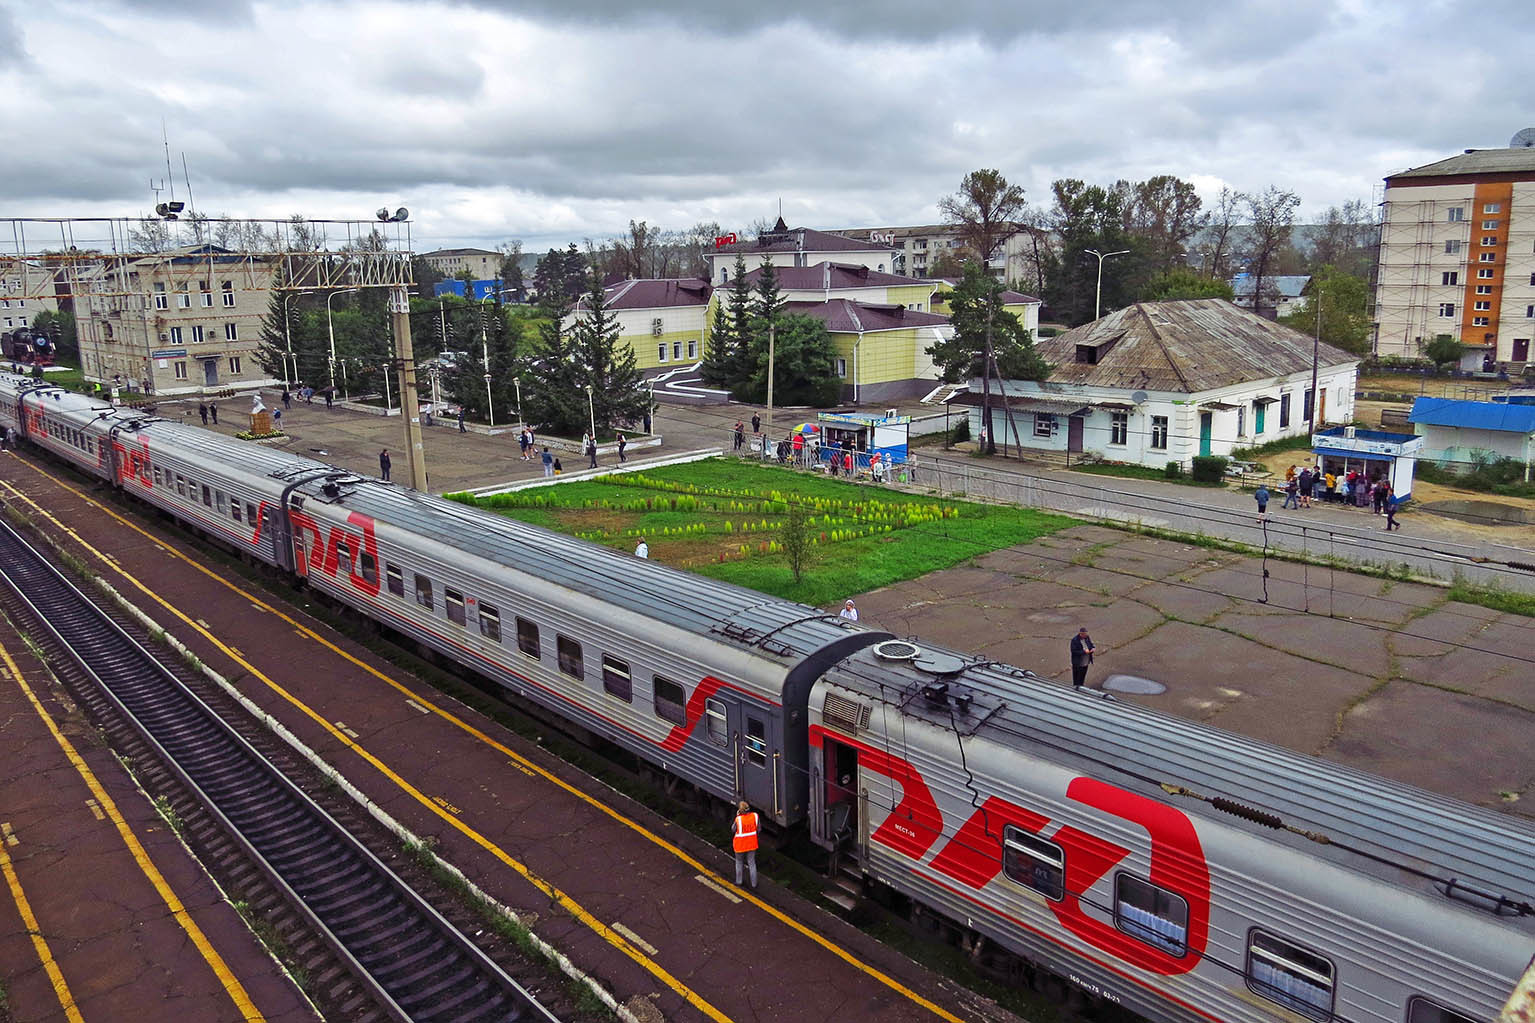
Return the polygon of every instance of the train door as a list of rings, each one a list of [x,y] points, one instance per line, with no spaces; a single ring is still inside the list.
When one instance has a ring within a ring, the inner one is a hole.
[[[846,852],[858,850],[858,837],[861,833],[859,814],[858,783],[858,752],[856,748],[836,741],[828,737],[822,747],[823,758],[820,791],[821,803],[819,824],[823,843],[829,848]]]
[[[758,707],[742,706],[741,711],[741,729],[736,734],[736,751],[738,782],[741,797],[757,808],[775,817],[781,815],[781,791],[778,773],[781,764],[780,739],[775,730],[776,720]]]

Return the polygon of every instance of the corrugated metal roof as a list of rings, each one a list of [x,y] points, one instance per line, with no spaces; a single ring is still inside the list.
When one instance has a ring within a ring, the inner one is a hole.
[[[1220,299],[1200,299],[1136,304],[1059,335],[1035,340],[1036,349],[1053,367],[1049,381],[1121,389],[1138,389],[1193,393],[1309,370],[1312,364],[1313,338]],[[1318,350],[1320,368],[1358,363],[1357,356],[1323,343]],[[1078,345],[1098,348],[1097,363],[1077,362]]]
[[[1401,179],[1484,173],[1535,172],[1535,148],[1511,148],[1475,150],[1390,175],[1385,179],[1388,183]]]
[[[1464,883],[1526,901],[1535,901],[1535,881],[1529,869],[1529,851],[1535,843],[1535,826],[1529,822],[1131,703],[1084,696],[1010,666],[925,645],[922,656],[945,670],[963,664],[958,673],[932,675],[907,662],[881,660],[871,647],[850,656],[829,673],[827,681],[946,730],[967,736],[1032,751],[1066,764],[1081,756],[1093,774],[1134,788],[1141,780],[1183,787],[1205,797],[1225,797],[1392,862],[1455,875]],[[949,696],[970,695],[973,701],[962,712],[945,703],[930,707],[921,695],[922,686],[946,681]],[[1261,828],[1194,799],[1173,799],[1178,808],[1238,827]],[[1354,867],[1379,876],[1401,875],[1375,862],[1357,857]],[[1316,850],[1305,839],[1262,828],[1263,834]],[[913,736],[897,719],[888,725],[891,737]]]
[[[787,290],[849,289],[875,287],[937,285],[935,281],[882,272],[859,265],[824,261],[810,267],[773,267],[780,288]],[[744,276],[754,284],[760,279],[763,270],[760,266]]]
[[[675,279],[634,279],[617,282],[605,288],[605,305],[610,310],[685,307],[707,305],[712,294],[712,287],[708,281],[698,278]],[[581,312],[587,308],[586,296],[582,296],[578,301],[576,311]]]
[[[909,310],[899,305],[867,303],[846,299],[834,299],[828,302],[791,302],[786,304],[786,311],[822,320],[829,331],[849,333],[881,331],[916,327],[948,325],[948,318],[938,314]]]
[[[1486,402],[1446,398],[1418,397],[1407,419],[1411,423],[1427,425],[1491,430],[1526,434],[1535,433],[1535,405]]]
[[[714,250],[714,255],[741,253],[749,257],[753,253],[806,251],[811,252],[894,252],[899,246],[873,243],[845,236],[806,228],[797,228],[765,233],[754,239],[721,246]]]

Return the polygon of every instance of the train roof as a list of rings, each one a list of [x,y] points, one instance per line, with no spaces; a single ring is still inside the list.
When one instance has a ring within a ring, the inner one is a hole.
[[[1535,845],[1535,827],[1524,821],[1344,766],[1092,692],[1078,693],[1019,668],[940,648],[899,641],[901,645],[884,643],[853,653],[828,674],[828,682],[946,730],[958,730],[961,742],[977,738],[1003,746],[1044,748],[1056,760],[1090,762],[1100,776],[1121,775],[1197,801],[1206,814],[1236,815],[1258,828],[1279,826],[1297,843],[1315,838],[1364,857],[1373,873],[1384,867],[1415,869],[1524,904],[1535,903],[1535,882],[1530,857]],[[1468,904],[1491,909],[1491,903],[1472,897]]]
[[[443,546],[523,572],[619,606],[626,611],[701,635],[736,644],[742,649],[793,663],[857,631],[833,613],[709,578],[460,503],[369,478],[353,476],[329,495],[320,479],[297,488],[309,500],[336,503],[394,527],[432,538]]]

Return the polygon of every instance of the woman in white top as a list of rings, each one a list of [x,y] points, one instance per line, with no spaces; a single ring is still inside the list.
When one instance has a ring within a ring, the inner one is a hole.
[[[845,603],[839,614],[840,618],[855,622],[859,620],[859,613],[850,597]]]

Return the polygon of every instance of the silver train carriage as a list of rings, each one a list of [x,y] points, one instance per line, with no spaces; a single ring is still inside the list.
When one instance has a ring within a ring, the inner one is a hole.
[[[1534,827],[1531,823],[1144,708],[1073,692],[1017,668],[896,640],[861,649],[827,673],[811,694],[812,837],[826,848],[840,847],[861,872],[1113,1002],[1160,1020],[1345,1020],[1357,1023],[1464,1023],[1493,1020],[1535,951]]]

